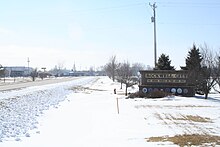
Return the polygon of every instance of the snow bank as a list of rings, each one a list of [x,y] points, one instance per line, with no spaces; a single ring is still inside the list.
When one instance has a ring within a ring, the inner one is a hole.
[[[68,89],[72,86],[83,85],[92,82],[97,78],[83,78],[72,81],[56,84],[50,84],[48,85],[31,87],[19,90],[8,91],[0,93],[0,141],[5,140],[9,140],[14,139],[19,141],[21,136],[30,137],[29,131],[38,127],[38,117],[42,114],[44,110],[48,110],[52,106],[56,107],[60,102],[65,100],[67,93],[68,95],[71,91]]]

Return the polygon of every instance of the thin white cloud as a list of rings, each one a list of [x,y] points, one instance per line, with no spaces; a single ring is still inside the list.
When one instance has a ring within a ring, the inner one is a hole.
[[[4,28],[1,28],[0,26],[0,35],[9,35],[14,34],[14,32],[8,29]]]

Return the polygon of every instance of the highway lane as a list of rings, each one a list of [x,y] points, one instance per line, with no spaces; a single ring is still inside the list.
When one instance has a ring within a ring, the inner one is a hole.
[[[23,82],[16,82],[8,84],[9,83],[5,84],[1,84],[0,87],[0,92],[3,91],[13,90],[18,89],[34,86],[39,86],[43,85],[52,84],[63,82],[65,82],[77,79],[80,77],[66,77],[64,78],[57,78],[47,79],[35,81]]]

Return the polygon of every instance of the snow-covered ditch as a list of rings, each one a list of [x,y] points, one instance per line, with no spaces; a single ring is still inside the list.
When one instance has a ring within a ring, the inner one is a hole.
[[[220,94],[210,94],[208,100],[201,96],[191,97],[180,97],[176,96],[157,99],[139,99],[141,98],[127,99],[123,96],[124,90],[120,90],[120,84],[112,81],[106,77],[92,78],[79,79],[71,82],[27,88],[15,91],[0,93],[1,117],[1,139],[0,146],[3,147],[67,147],[126,147],[179,146],[220,146]],[[117,98],[119,106],[119,115],[117,111]],[[117,94],[113,94],[116,87]],[[129,91],[135,91],[135,89],[129,89]]]
[[[70,88],[74,86],[82,86],[89,83],[94,82],[97,78],[86,77],[88,78],[82,78],[74,80],[69,82],[65,82],[56,84],[52,84],[41,86],[37,86],[16,90],[0,92],[0,142],[7,140],[14,140],[19,141],[22,136],[30,137],[30,130],[36,129],[38,126],[38,116],[42,115],[44,111],[49,109],[52,107],[58,107],[59,103],[65,100],[66,96],[71,92]]]

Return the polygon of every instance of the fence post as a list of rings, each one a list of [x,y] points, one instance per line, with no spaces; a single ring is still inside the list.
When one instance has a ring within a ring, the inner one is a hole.
[[[118,97],[116,98],[117,104],[117,111],[119,115],[119,106]]]

